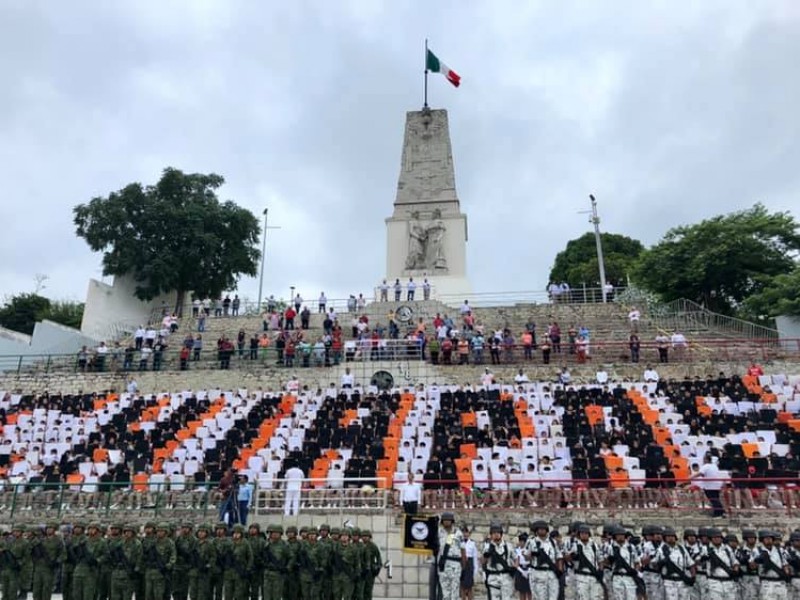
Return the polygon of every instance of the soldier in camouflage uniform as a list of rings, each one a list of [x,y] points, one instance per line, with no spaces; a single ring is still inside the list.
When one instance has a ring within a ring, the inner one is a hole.
[[[350,530],[343,530],[339,537],[339,543],[335,546],[333,554],[333,583],[335,600],[353,600],[356,579],[360,573],[360,553],[358,547],[350,541]]]
[[[62,538],[56,534],[59,527],[57,523],[48,523],[45,529],[44,537],[38,537],[33,540],[31,546],[31,555],[33,559],[33,571],[32,586],[33,600],[50,600],[56,576],[66,555],[65,547]]]
[[[267,527],[268,539],[261,549],[261,563],[263,567],[263,582],[264,600],[280,600],[284,597],[285,581],[287,576],[290,557],[290,550],[287,543],[282,540],[283,529],[280,525],[272,524]]]
[[[436,563],[435,567],[438,572],[438,583],[441,594],[442,600],[460,600],[460,581],[462,566],[466,564],[466,556],[465,551],[462,547],[462,534],[454,525],[456,516],[451,512],[446,512],[441,515],[437,547],[435,555]]]
[[[223,522],[216,523],[214,531],[215,535],[214,542],[217,562],[212,577],[212,600],[223,600],[225,558],[229,549],[231,541],[227,536],[227,524]]]
[[[108,600],[110,596],[111,576],[113,566],[110,561],[106,561],[100,566],[98,577],[98,584],[96,600]],[[122,533],[121,524],[116,523],[109,526],[106,541],[110,555],[111,549],[122,542]],[[103,532],[101,528],[101,537]]]
[[[307,540],[300,550],[298,559],[302,598],[325,598],[326,596],[321,587],[327,579],[329,550],[328,546],[317,539],[317,534],[313,529],[308,531]]]
[[[153,522],[147,522],[144,527],[144,536],[141,541],[143,555],[149,552],[149,548],[155,543],[156,535],[156,524]],[[145,574],[143,569],[137,567],[136,576],[136,600],[146,600],[146,595]]]
[[[249,573],[253,563],[252,547],[244,538],[244,526],[238,524],[233,527],[232,539],[225,558],[224,584],[225,600],[248,600],[249,592]]]
[[[73,575],[72,590],[72,600],[94,600],[96,595],[100,568],[107,560],[107,544],[101,533],[102,529],[101,525],[97,523],[91,523],[88,528],[88,536],[82,538],[74,548],[77,560]]]
[[[172,583],[172,595],[175,600],[187,600],[190,587],[192,574],[194,570],[196,558],[196,539],[192,534],[192,524],[184,523],[180,527],[178,536],[174,539],[176,554],[175,568],[172,573],[171,581]]]
[[[82,523],[74,523],[70,537],[65,543],[66,551],[66,559],[63,564],[61,585],[63,600],[72,600],[72,590],[73,574],[76,563],[73,549],[76,543],[79,543],[84,536],[84,527]]]
[[[364,566],[365,580],[364,585],[363,600],[372,600],[373,590],[375,578],[379,575],[382,567],[382,559],[380,551],[376,544],[372,540],[372,533],[368,530],[362,530],[361,534],[362,542],[365,548],[364,555]]]
[[[174,541],[168,537],[169,527],[168,523],[160,523],[157,527],[155,539],[145,549],[143,546],[142,567],[145,577],[145,594],[146,600],[163,600],[167,581],[175,565],[176,559],[176,553]]]
[[[301,600],[300,592],[299,573],[297,558],[300,547],[300,542],[297,537],[298,531],[297,527],[290,526],[286,528],[288,552],[289,550],[288,571],[284,586],[284,596],[285,600]]]
[[[263,583],[264,568],[263,561],[263,550],[265,543],[259,524],[254,523],[249,526],[247,540],[251,547],[253,554],[253,566],[250,573],[249,590],[249,594],[250,600],[259,600]]]
[[[21,580],[22,576],[23,565],[30,555],[30,542],[23,537],[25,529],[22,525],[17,524],[12,527],[12,538],[3,541],[3,563],[2,594],[3,600],[16,600],[21,589],[24,589],[24,584]]]
[[[330,555],[332,548],[333,540],[331,537],[331,529],[329,525],[325,523],[319,526],[319,533],[317,543],[325,549],[327,567],[325,573],[321,575],[320,586],[320,598],[323,600],[331,600],[332,596],[332,577],[330,571]]]
[[[137,577],[137,568],[140,563],[142,554],[142,545],[137,537],[135,527],[128,525],[124,525],[120,527],[123,533],[122,538],[109,544],[109,557],[111,566],[110,595],[111,600],[131,600],[136,589]]]
[[[760,588],[760,584],[757,565],[751,563],[751,559],[758,553],[759,549],[757,543],[757,534],[755,530],[749,529],[742,530],[743,544],[737,549],[735,555],[737,559],[742,567],[742,575],[738,581],[741,600],[758,600]]]
[[[354,577],[353,600],[363,600],[364,588],[364,570],[366,557],[364,552],[365,548],[361,541],[361,530],[357,527],[352,527],[350,534],[351,542],[354,546],[358,555],[360,568]]]
[[[197,543],[196,548],[197,558],[197,562],[195,571],[196,575],[193,586],[190,586],[190,592],[191,600],[212,600],[213,589],[212,584],[213,575],[217,567],[217,556],[214,540],[210,537],[211,529],[210,525],[202,525],[197,528]]]

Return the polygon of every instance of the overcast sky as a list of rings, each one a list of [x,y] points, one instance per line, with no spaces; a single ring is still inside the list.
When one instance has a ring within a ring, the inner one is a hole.
[[[221,194],[260,215],[265,206],[278,230],[269,231],[264,292],[287,296],[291,284],[311,299],[324,288],[330,297],[370,290],[385,270],[385,218],[391,215],[399,168],[405,112],[422,107],[423,40],[463,78],[458,90],[436,75],[430,79],[430,104],[449,111],[458,196],[469,221],[468,274],[476,291],[541,290],[554,257],[567,241],[588,231],[588,193],[597,195],[603,230],[633,236],[651,245],[671,227],[762,202],[772,211],[800,209],[800,5],[799,0],[609,1],[335,1],[136,0],[129,2],[0,0],[0,177],[1,181],[0,296],[33,290],[35,273],[49,276],[45,296],[84,300],[88,278],[100,278],[100,258],[73,234],[72,207],[135,181],[154,183],[166,165],[192,172],[217,172],[227,179]],[[241,293],[254,299],[259,282],[249,278],[240,283]]]

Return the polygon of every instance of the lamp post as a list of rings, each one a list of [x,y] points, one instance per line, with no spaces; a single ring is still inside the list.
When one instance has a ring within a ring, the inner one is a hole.
[[[261,314],[261,307],[263,288],[264,267],[265,259],[267,228],[268,210],[266,207],[263,211],[264,221],[264,226],[262,248],[261,265],[260,269],[259,288],[257,300],[258,314]]]
[[[589,194],[592,208],[590,222],[594,225],[594,229],[596,244],[596,249],[599,267],[600,283],[603,303],[606,303],[607,299],[606,292],[606,284],[605,269],[602,246],[600,231],[599,226],[600,220],[598,215],[596,199],[593,194]]]
[[[289,305],[292,305],[294,302],[294,296],[295,286],[290,286],[290,290]]]

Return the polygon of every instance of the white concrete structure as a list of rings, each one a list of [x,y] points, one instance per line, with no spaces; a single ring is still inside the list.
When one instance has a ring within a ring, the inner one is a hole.
[[[404,285],[411,276],[420,286],[425,277],[429,280],[437,294],[468,294],[471,289],[466,274],[466,242],[468,238],[466,215],[461,213],[455,186],[455,178],[447,112],[442,109],[413,111],[407,113],[401,166],[393,215],[386,219],[387,231],[387,255],[386,278],[390,286],[398,277]]]
[[[136,284],[132,277],[125,277],[116,277],[111,285],[90,278],[81,327],[81,333],[99,340],[116,338],[127,332],[133,332],[139,324],[145,325],[156,316],[160,322],[159,314],[164,310],[174,311],[176,296],[175,292],[165,294],[148,302],[139,301],[135,295]],[[191,314],[191,305],[184,307],[184,314]],[[191,300],[187,293],[187,302]]]
[[[47,320],[36,322],[32,336],[0,327],[0,371],[12,371],[20,367],[37,362],[44,362],[42,355],[52,355],[76,353],[83,345],[93,348],[97,345],[97,341],[75,329]]]

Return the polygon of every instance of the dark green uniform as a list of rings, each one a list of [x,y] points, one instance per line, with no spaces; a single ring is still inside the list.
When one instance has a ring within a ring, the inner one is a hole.
[[[175,600],[187,600],[191,583],[192,577],[196,577],[196,572],[195,568],[197,540],[191,533],[190,527],[184,526],[180,534],[175,538],[176,560],[174,569],[172,575],[172,595]]]
[[[302,544],[298,557],[302,598],[324,598],[325,596],[322,586],[327,579],[327,575],[329,571],[329,545],[317,541],[315,532],[311,531],[307,542]]]
[[[289,556],[287,568],[287,575],[284,584],[284,598],[287,600],[301,600],[300,590],[298,556],[300,547],[300,541],[296,538],[297,529],[293,527],[288,527],[287,532],[288,538],[286,542]]]
[[[355,586],[355,582],[360,572],[361,567],[360,562],[360,552],[357,545],[349,541],[349,537],[343,533],[340,538],[340,542],[334,547],[333,556],[333,578],[334,600],[353,600]]]
[[[250,573],[249,590],[249,596],[250,600],[259,600],[263,584],[263,549],[265,544],[265,540],[261,533],[259,524],[254,524],[249,527],[247,540],[251,547],[253,554],[253,565]]]
[[[320,598],[323,600],[331,600],[333,596],[332,582],[331,559],[333,548],[335,542],[331,536],[331,528],[326,524],[320,525],[318,543],[325,548],[326,562],[327,566],[326,571],[320,582]]]
[[[147,554],[151,545],[155,542],[155,532],[156,524],[153,522],[147,522],[144,527],[144,536],[141,540],[142,549],[142,555]],[[137,567],[135,582],[135,588],[136,600],[146,600],[145,573],[140,563]]]
[[[240,525],[234,526],[232,540],[225,558],[224,584],[225,600],[248,600],[249,594],[249,572],[252,567],[253,559],[251,546],[243,536],[244,528]]]
[[[190,587],[191,600],[212,600],[213,594],[213,578],[217,568],[217,553],[215,541],[209,537],[210,532],[210,528],[202,525],[197,532],[198,539],[196,548],[197,558],[196,578],[194,581],[194,585]]]
[[[111,591],[111,576],[113,569],[112,561],[108,560],[100,568],[98,579],[98,586],[96,600],[109,600]],[[108,537],[106,539],[110,556],[112,549],[122,543],[122,526],[115,524],[110,529]]]
[[[135,536],[135,531],[129,527],[124,527],[124,537],[109,544],[109,557],[112,567],[110,585],[110,600],[131,600],[136,589],[137,579],[137,570],[142,558],[142,543]]]
[[[77,523],[73,525],[72,534],[65,543],[66,551],[66,559],[63,565],[61,586],[62,590],[63,600],[72,600],[72,595],[73,575],[77,560],[74,553],[74,548],[84,536],[84,528],[82,524]]]
[[[56,575],[59,571],[66,555],[63,539],[55,534],[58,524],[51,524],[47,526],[45,537],[33,539],[31,547],[31,555],[33,559],[33,566],[32,589],[33,600],[50,600]]]
[[[30,542],[23,537],[23,527],[19,525],[13,527],[13,537],[3,542],[2,596],[4,600],[16,600],[18,593],[26,587],[22,580],[24,563],[30,558]]]
[[[375,578],[379,575],[383,565],[381,554],[379,549],[372,539],[371,532],[367,531],[362,531],[363,544],[365,547],[364,555],[365,565],[363,571],[365,575],[363,600],[372,600],[373,591]]]
[[[216,526],[214,542],[215,546],[217,563],[212,575],[212,588],[213,600],[223,600],[223,586],[224,580],[225,560],[231,541],[227,536],[227,524],[221,523]]]
[[[163,600],[167,581],[175,564],[176,558],[175,543],[166,535],[169,529],[166,524],[159,525],[156,539],[143,551],[141,563],[145,578],[145,600]]]
[[[288,544],[281,539],[282,529],[279,525],[272,525],[268,528],[269,540],[263,545],[262,562],[264,566],[263,579],[264,600],[279,600],[283,598],[286,584],[286,579],[289,568],[290,552]]]
[[[106,540],[101,537],[99,525],[94,524],[89,526],[89,536],[82,537],[74,548],[77,560],[73,575],[72,590],[72,600],[95,600],[100,567],[107,561],[107,547]]]

